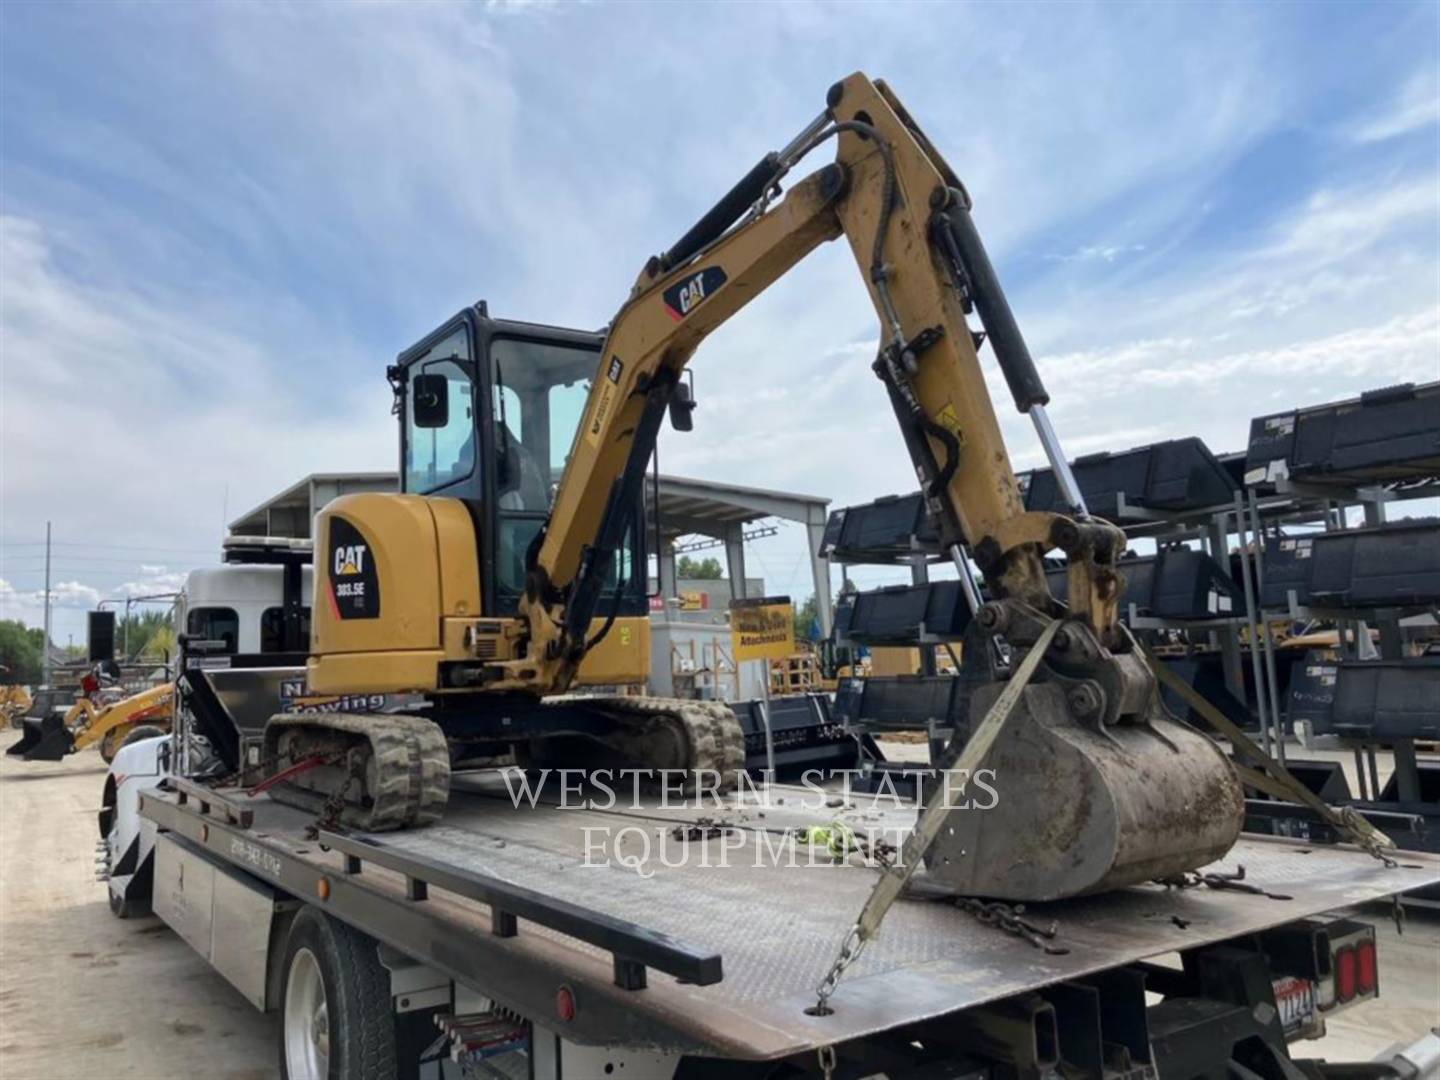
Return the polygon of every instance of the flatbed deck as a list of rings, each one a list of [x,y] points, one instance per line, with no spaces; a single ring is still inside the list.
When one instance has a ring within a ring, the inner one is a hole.
[[[656,940],[722,958],[723,978],[703,986],[651,970],[642,990],[617,986],[613,951],[522,919],[511,937],[488,905],[436,886],[416,888],[406,875],[322,846],[305,834],[313,816],[236,790],[216,792],[219,809],[175,792],[146,793],[140,812],[171,832],[323,908],[394,947],[530,1016],[554,1016],[556,989],[569,985],[576,999],[575,1019],[563,1025],[567,1038],[745,1059],[772,1059],[884,1031],[1032,989],[1268,928],[1440,881],[1440,857],[1402,852],[1393,869],[1355,849],[1246,835],[1213,870],[1245,869],[1245,882],[1285,899],[1237,891],[1144,885],[1099,896],[1028,907],[1027,919],[1058,924],[1054,955],[940,900],[903,899],[892,909],[879,935],[841,981],[830,1016],[807,1015],[819,984],[879,872],[858,864],[838,866],[793,837],[794,830],[842,818],[856,830],[883,829],[893,843],[914,820],[915,808],[852,793],[846,808],[831,807],[813,788],[773,786],[769,805],[731,796],[724,808],[664,805],[657,794],[622,809],[584,809],[573,792],[564,808],[554,796],[515,807],[501,775],[493,772],[457,775],[445,817],[430,828],[351,839],[389,859],[499,879],[654,933]],[[672,833],[688,831],[701,817],[725,823],[721,834],[689,842],[688,859]],[[621,831],[620,856],[651,855],[642,868],[621,866],[603,839]]]

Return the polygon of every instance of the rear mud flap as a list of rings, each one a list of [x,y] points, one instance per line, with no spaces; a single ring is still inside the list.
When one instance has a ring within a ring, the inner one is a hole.
[[[6,751],[8,755],[21,757],[24,761],[60,761],[73,750],[73,737],[65,725],[63,716],[53,715],[38,719],[26,718],[22,721],[23,733],[21,740]]]
[[[1194,869],[1222,858],[1239,836],[1244,816],[1243,792],[1232,765],[1209,738],[1172,718],[1153,703],[1146,723],[1122,724],[1098,732],[1072,719],[1061,687],[1044,682],[1029,686],[977,775],[964,791],[951,795],[952,812],[933,844],[927,862],[928,880],[960,895],[1035,902],[1100,892]],[[981,717],[995,695],[988,689],[976,694],[975,715]]]

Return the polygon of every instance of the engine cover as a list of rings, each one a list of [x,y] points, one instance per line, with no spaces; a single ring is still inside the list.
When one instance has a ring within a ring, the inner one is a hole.
[[[439,665],[446,658],[447,620],[472,621],[482,614],[477,543],[471,516],[459,500],[396,494],[366,493],[337,497],[317,515],[310,660],[308,666],[309,690],[319,694],[424,692],[437,690]]]

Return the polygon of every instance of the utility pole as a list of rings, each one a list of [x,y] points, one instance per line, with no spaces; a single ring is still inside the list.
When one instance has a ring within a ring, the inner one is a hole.
[[[52,671],[50,641],[51,629],[51,522],[47,521],[46,540],[43,631],[44,635],[42,654],[43,685],[47,686],[51,684]]]

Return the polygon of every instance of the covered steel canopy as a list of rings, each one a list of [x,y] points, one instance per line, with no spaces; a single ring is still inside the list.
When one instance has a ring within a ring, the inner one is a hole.
[[[744,527],[771,517],[805,525],[821,633],[830,633],[831,613],[828,564],[817,555],[827,519],[829,500],[820,497],[663,475],[659,477],[659,514],[661,535],[666,541],[688,535],[709,536],[724,542],[728,575],[734,598],[745,596]],[[398,474],[392,471],[318,473],[310,474],[228,523],[231,535],[311,538],[314,516],[325,504],[340,495],[373,491],[398,491]],[[667,597],[677,592],[674,551],[666,544],[659,560],[661,592]],[[653,491],[653,481],[647,480],[647,498]]]

